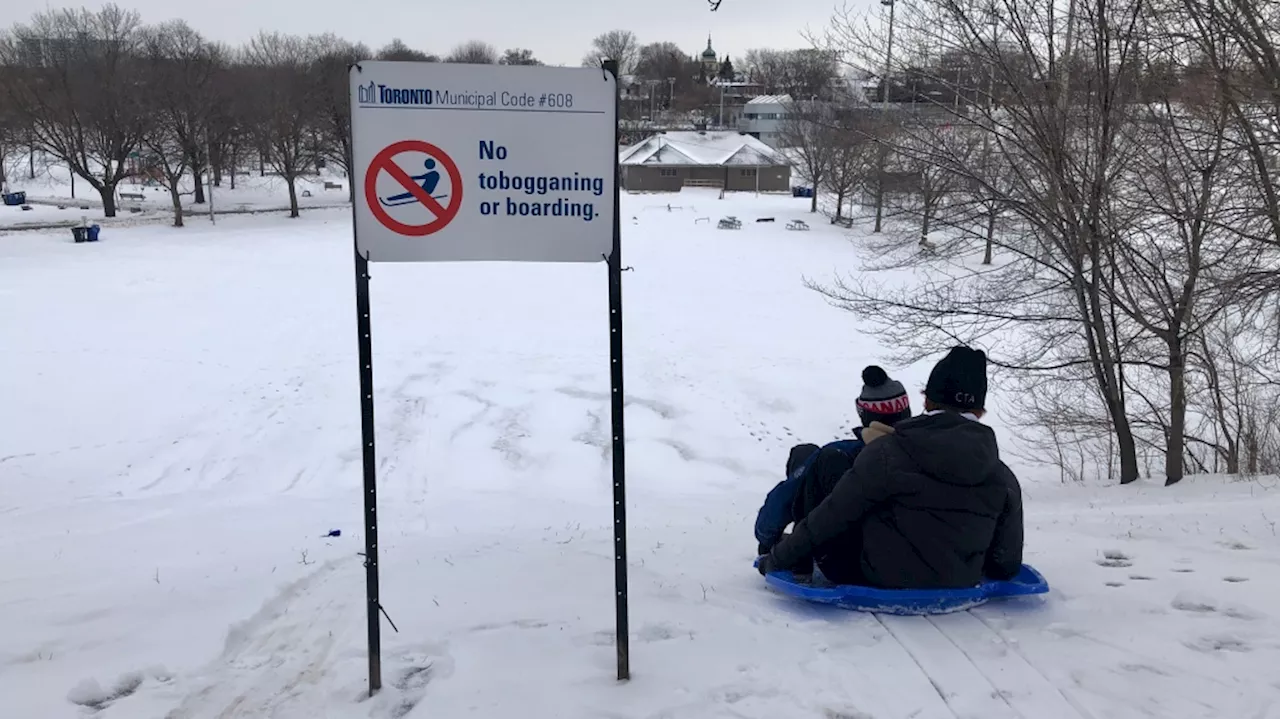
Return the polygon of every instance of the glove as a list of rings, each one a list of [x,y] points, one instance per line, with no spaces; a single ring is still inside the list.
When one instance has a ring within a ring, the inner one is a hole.
[[[757,555],[761,556],[769,554],[772,548],[771,546],[763,543],[759,543],[758,548]]]
[[[761,556],[758,560],[757,568],[760,574],[764,576],[770,573],[778,570],[777,564],[772,555],[773,554],[766,554]]]

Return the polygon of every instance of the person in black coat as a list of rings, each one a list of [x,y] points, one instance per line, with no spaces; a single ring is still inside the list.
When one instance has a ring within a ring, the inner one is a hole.
[[[805,568],[812,559],[832,582],[904,589],[962,588],[977,585],[983,578],[1008,579],[1018,574],[1022,564],[1023,522],[1020,485],[1012,472],[1000,459],[994,431],[980,423],[987,390],[986,357],[981,351],[957,346],[934,367],[926,386],[925,415],[896,424],[894,433],[864,448],[829,496],[759,561],[760,573]]]

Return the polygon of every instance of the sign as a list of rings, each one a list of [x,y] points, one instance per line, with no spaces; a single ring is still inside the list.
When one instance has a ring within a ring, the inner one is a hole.
[[[456,164],[440,149],[428,143],[406,139],[384,149],[375,156],[365,174],[364,193],[366,201],[375,218],[390,231],[410,237],[426,236],[443,229],[457,215],[462,203],[462,179]],[[425,209],[432,219],[424,224],[408,224],[396,220],[387,208],[411,206],[417,211]],[[404,192],[384,198],[378,191],[379,179],[385,172]],[[453,191],[436,194],[442,175],[438,168],[444,168],[448,181],[447,187]],[[423,174],[410,176],[408,167],[422,167]]]
[[[354,203],[356,315],[360,390],[369,679],[370,697],[381,689],[381,617],[387,614],[379,601],[376,431],[369,262],[492,261],[573,262],[607,261],[608,291],[617,678],[630,678],[625,482],[625,402],[623,360],[622,253],[618,192],[617,61],[606,59],[600,69],[373,62],[357,64],[350,69],[353,188],[360,188]]]
[[[350,69],[354,182],[358,189],[354,211],[357,250],[371,262],[475,261],[599,262],[611,254],[616,176],[616,80],[601,68],[562,68],[425,63],[365,62]]]

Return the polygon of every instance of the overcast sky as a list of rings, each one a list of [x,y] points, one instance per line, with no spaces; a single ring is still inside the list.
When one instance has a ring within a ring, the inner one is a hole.
[[[201,2],[165,0],[116,0],[117,5],[141,11],[145,22],[182,18],[211,39],[239,44],[263,29],[299,34],[332,33],[376,47],[398,37],[411,47],[442,55],[464,40],[481,39],[501,49],[526,46],[548,64],[578,64],[594,36],[613,28],[626,28],[636,33],[642,43],[672,40],[692,55],[703,51],[710,32],[717,53],[737,58],[747,49],[758,47],[792,48],[808,46],[801,34],[807,27],[822,29],[841,0],[725,0],[719,12],[711,13],[705,0],[464,0],[207,0]],[[14,0],[14,7],[100,7],[98,0],[51,0],[24,5]],[[849,0],[855,6],[871,5],[875,0]],[[6,24],[15,18],[11,15],[0,22]]]

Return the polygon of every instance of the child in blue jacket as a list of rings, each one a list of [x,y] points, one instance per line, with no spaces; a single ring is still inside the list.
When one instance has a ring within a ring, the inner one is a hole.
[[[911,417],[909,397],[901,383],[890,378],[882,368],[872,365],[862,372],[864,384],[855,405],[863,426],[854,430],[854,438],[832,442],[822,447],[812,444],[801,444],[791,449],[786,468],[786,479],[769,492],[757,516],[755,534],[758,544],[758,555],[767,554],[782,537],[787,526],[802,519],[830,493],[840,479],[852,466],[855,458],[866,444],[893,431],[894,423]]]

